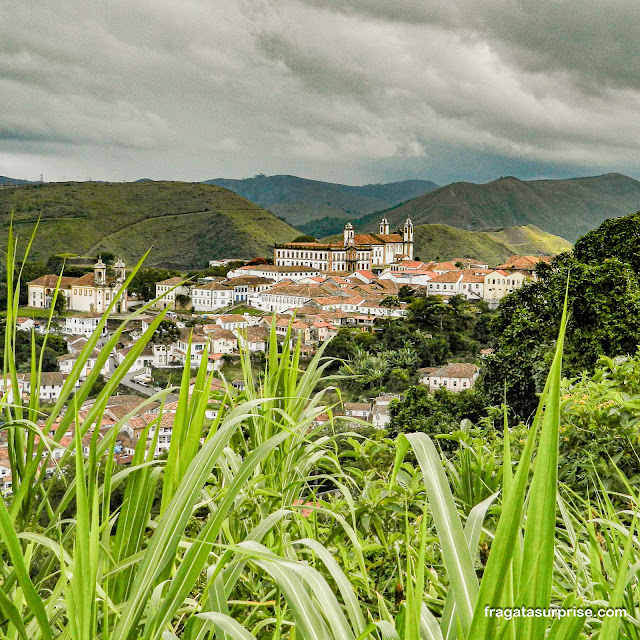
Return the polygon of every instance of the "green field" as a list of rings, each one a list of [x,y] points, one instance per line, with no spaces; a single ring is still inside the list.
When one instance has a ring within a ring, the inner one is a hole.
[[[38,242],[32,250],[32,258],[44,259],[53,254],[68,252],[80,255],[94,256],[101,252],[110,252],[130,263],[151,249],[147,265],[184,269],[207,266],[208,260],[223,257],[251,258],[257,256],[271,257],[273,243],[291,241],[299,232],[273,215],[234,193],[220,187],[194,183],[167,182],[129,183],[51,183],[0,189],[0,220],[4,233],[0,246],[6,246],[6,234],[12,213],[15,231],[23,248],[39,218]]]

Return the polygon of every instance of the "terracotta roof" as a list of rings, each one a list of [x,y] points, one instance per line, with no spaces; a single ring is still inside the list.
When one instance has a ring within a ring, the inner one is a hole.
[[[231,291],[232,289],[231,287],[225,284],[218,282],[209,282],[209,283],[202,285],[195,286],[194,289],[199,290],[224,290]]]
[[[458,271],[449,271],[445,273],[439,275],[433,278],[429,283],[457,283],[462,275],[462,271],[456,270]]]
[[[345,411],[370,411],[372,407],[370,403],[344,403],[344,407]]]
[[[479,372],[479,368],[476,365],[468,363],[450,363],[442,367],[431,373],[432,377],[464,378],[470,379]]]
[[[63,386],[66,376],[60,372],[42,372],[40,378],[40,386]],[[18,378],[27,381],[31,382],[31,373],[25,373],[23,374],[18,374]]]
[[[446,271],[459,270],[454,262],[449,261],[447,262],[435,263],[437,264],[433,265],[432,270],[437,271]]]
[[[96,286],[95,277],[95,273],[88,273],[78,278],[74,279],[71,285],[74,286]],[[110,285],[115,282],[115,278],[109,277],[106,280],[106,285]]]
[[[254,285],[268,284],[272,284],[274,280],[270,278],[266,278],[258,276],[241,276],[237,277],[231,278],[224,283],[233,286],[240,286],[245,285],[249,286]]]
[[[173,287],[173,286],[178,285],[184,283],[184,278],[180,277],[181,276],[177,276],[155,283],[158,285],[165,285]]]
[[[537,263],[542,262],[549,263],[554,258],[551,256],[521,256],[513,255],[504,263],[496,268],[501,269],[514,269],[531,271],[534,270]]]
[[[229,315],[222,315],[218,316],[218,320],[224,323],[238,323],[236,322],[244,323],[248,322],[244,316],[237,314],[231,314]]]
[[[57,275],[49,274],[40,277],[27,283],[29,285],[48,287],[54,289],[57,285],[59,277]],[[62,276],[60,279],[60,289],[69,289],[71,285],[78,278]],[[93,274],[89,275],[93,278]]]
[[[483,274],[477,274],[472,270],[464,270],[463,275],[462,282],[469,283],[484,283],[485,275]]]

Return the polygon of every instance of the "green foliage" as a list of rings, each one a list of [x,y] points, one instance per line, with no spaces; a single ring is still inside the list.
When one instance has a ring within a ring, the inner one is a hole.
[[[315,242],[316,238],[314,236],[310,235],[300,235],[293,239],[292,242],[302,243]]]
[[[179,271],[156,268],[143,268],[136,273],[129,286],[129,293],[136,294],[143,300],[153,300],[156,296],[156,283],[180,275]]]
[[[109,252],[131,263],[151,247],[147,266],[181,269],[203,266],[211,259],[224,257],[271,256],[274,243],[289,241],[300,233],[270,213],[228,190],[205,184],[157,181],[145,183],[55,183],[3,188],[0,192],[0,218],[6,230],[12,212],[15,227],[19,236],[19,248],[23,250],[40,216],[40,238],[33,250],[35,260],[66,252],[93,256]]]
[[[640,275],[640,256],[637,249],[640,244],[640,212],[630,215],[606,220],[596,229],[587,233],[576,242],[573,253],[577,260],[584,263],[593,263],[600,264],[606,260],[616,258],[628,264],[636,273]]]
[[[437,226],[454,225],[449,229],[498,229],[489,233],[499,243],[518,247],[512,253],[523,255],[546,255],[531,250],[534,239],[555,241],[555,249],[546,253],[548,255],[569,249],[563,238],[571,242],[609,218],[624,215],[637,209],[640,192],[638,181],[620,174],[610,174],[576,179],[523,181],[513,177],[506,177],[484,184],[457,182],[407,202],[385,214],[392,226],[401,225],[407,217],[411,218],[417,230],[424,224],[441,223]],[[424,227],[425,249],[416,231],[416,250],[420,255],[432,257],[437,254],[429,250],[429,227]],[[481,258],[469,237],[470,242],[460,243],[457,253],[446,257],[450,259],[467,256],[458,250],[467,248],[471,257]],[[379,214],[359,218],[358,223],[369,229],[379,221]],[[545,232],[532,225],[539,225]]]
[[[628,355],[635,352],[640,331],[640,279],[630,266],[614,257],[601,263],[583,263],[568,254],[557,257],[551,267],[541,269],[541,280],[527,285],[502,300],[492,329],[496,338],[494,355],[486,360],[483,384],[492,403],[500,403],[505,382],[507,386],[507,398],[509,406],[523,417],[528,417],[537,405],[536,393],[541,392],[554,345],[554,336],[558,326],[568,273],[572,272],[568,302],[571,313],[565,344],[565,370],[569,376],[577,376],[584,370],[592,372],[600,356]]]
[[[157,327],[151,338],[151,342],[155,344],[162,344],[166,345],[174,343],[179,338],[181,334],[180,330],[175,323],[168,320],[162,320]]]
[[[57,356],[67,354],[67,344],[61,336],[51,334],[47,336],[36,334],[32,337],[31,332],[21,331],[16,331],[13,346],[16,367],[19,372],[30,372],[32,362],[32,341],[35,349],[36,363],[42,357],[42,371],[49,372],[58,370]],[[0,318],[0,336],[3,340],[0,344],[0,360],[4,360],[4,337],[6,326],[5,318]]]
[[[466,419],[478,424],[482,418],[486,416],[486,399],[479,390],[469,389],[454,393],[444,389],[438,389],[432,393],[424,386],[413,386],[406,390],[403,401],[394,401],[391,406],[391,422],[389,428],[389,433],[394,436],[402,433],[422,432],[434,437],[441,435],[449,435],[459,430],[461,420]],[[443,450],[449,453],[457,448],[454,440],[441,439],[439,443]]]
[[[640,451],[640,351],[633,357],[601,358],[598,367],[592,376],[583,375],[574,382],[565,381],[563,392],[562,422],[560,428],[560,457],[559,478],[581,495],[597,490],[601,483],[608,490],[625,491],[625,485],[620,476],[619,469],[630,484],[637,486],[640,482],[638,467]]]

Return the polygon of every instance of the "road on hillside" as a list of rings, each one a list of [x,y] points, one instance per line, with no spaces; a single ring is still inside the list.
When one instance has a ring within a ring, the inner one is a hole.
[[[145,373],[142,370],[138,371],[130,371],[124,376],[120,383],[121,385],[149,398],[159,390],[154,387],[142,385],[137,383],[132,380],[133,377]],[[174,402],[178,400],[178,395],[174,393],[170,393],[166,397],[165,403]]]

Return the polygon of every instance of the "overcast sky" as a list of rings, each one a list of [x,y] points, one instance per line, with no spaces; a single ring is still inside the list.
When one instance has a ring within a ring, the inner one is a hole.
[[[640,179],[640,2],[634,0],[97,0],[4,0],[0,5],[0,174],[24,178],[130,180],[144,177],[187,180],[283,173],[355,184],[419,177],[445,184],[456,180],[487,181],[507,174],[524,178],[593,175],[615,170]]]

